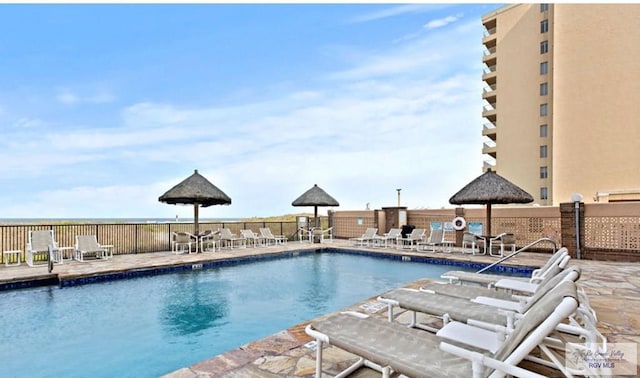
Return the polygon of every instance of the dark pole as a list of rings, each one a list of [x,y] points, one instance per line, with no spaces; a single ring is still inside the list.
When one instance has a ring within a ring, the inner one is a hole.
[[[490,237],[492,235],[491,230],[491,205],[489,202],[486,206],[486,218],[487,228],[486,235]]]
[[[198,211],[199,213],[199,207],[198,203],[194,203],[194,229],[195,233],[193,233],[197,236],[199,232],[198,215],[199,217]]]

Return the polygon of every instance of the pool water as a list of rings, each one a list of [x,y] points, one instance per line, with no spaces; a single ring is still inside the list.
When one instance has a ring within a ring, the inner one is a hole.
[[[214,356],[324,314],[335,311],[420,278],[436,278],[453,267],[399,261],[347,254],[319,253],[284,259],[278,259],[184,273],[171,274],[64,288],[52,287],[30,289],[0,293],[0,377],[156,377]]]

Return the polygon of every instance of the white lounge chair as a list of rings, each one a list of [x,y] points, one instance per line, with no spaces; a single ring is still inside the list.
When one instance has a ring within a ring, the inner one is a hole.
[[[430,247],[430,252],[435,252],[437,246],[442,246],[445,240],[445,234],[444,229],[440,228],[436,229],[432,229],[430,234],[426,241],[418,241],[416,246],[416,250],[419,251],[421,250],[421,246],[423,251],[427,251],[427,247]]]
[[[426,231],[425,229],[415,228],[406,238],[402,238],[398,239],[397,248],[402,249],[406,248],[413,249],[415,246],[417,250],[417,243],[423,241],[425,236]]]
[[[470,300],[480,297],[485,297],[517,302],[521,302],[527,299],[527,296],[513,294],[511,291],[501,290],[494,288],[488,288],[483,286],[469,285],[460,285],[441,282],[432,282],[421,285],[420,291],[441,295],[467,299]],[[580,277],[581,269],[576,266],[571,266],[556,274],[561,276],[564,275],[568,276],[575,281]],[[539,284],[534,292],[538,290],[544,290],[546,284],[556,275],[549,274]]]
[[[474,321],[486,324],[493,324],[512,329],[518,320],[539,301],[555,288],[565,282],[574,282],[581,276],[578,268],[572,267],[544,282],[533,296],[529,297],[514,296],[510,299],[500,295],[494,295],[488,292],[471,298],[465,298],[441,294],[428,291],[403,288],[393,290],[380,296],[378,300],[388,305],[388,320],[393,321],[394,317],[393,308],[398,307],[412,312],[412,321],[410,326],[434,332],[438,330],[432,326],[417,322],[417,312],[443,318],[443,324],[447,324],[451,320],[462,322]],[[591,322],[593,310],[584,308],[587,313],[589,324],[587,328],[595,330],[595,322]],[[591,339],[596,339],[595,334],[581,328],[573,331],[591,335]],[[477,287],[459,286],[457,288],[470,288],[472,292],[470,296],[474,294]],[[457,285],[446,285],[454,287]]]
[[[34,267],[37,260],[46,262],[50,259],[55,261],[55,256],[49,254],[49,245],[53,246],[54,253],[58,249],[58,245],[55,239],[54,232],[53,230],[34,230],[28,232],[28,240],[26,250],[25,259],[29,267]]]
[[[373,240],[373,246],[380,246],[386,248],[388,247],[390,242],[393,243],[397,243],[397,240],[402,237],[401,231],[402,232],[401,228],[391,228],[388,232],[382,235],[376,235]]]
[[[316,352],[316,378],[323,377],[323,344],[332,345],[361,357],[356,363],[343,371],[339,376],[343,377],[363,366],[373,368],[382,372],[383,377],[390,377],[392,372],[412,377],[485,377],[501,377],[507,374],[519,376],[538,377],[543,376],[516,366],[548,337],[564,319],[576,310],[578,302],[574,283],[568,282],[559,286],[541,300],[521,319],[505,341],[499,341],[499,332],[485,331],[484,344],[465,347],[465,340],[457,342],[455,346],[447,342],[445,338],[358,313],[341,313],[311,324],[304,330],[317,341]],[[474,331],[482,332],[481,328],[475,327]]]
[[[220,236],[221,248],[225,246],[231,249],[235,247],[246,247],[246,239],[241,237],[237,237],[236,235],[232,233],[230,229],[224,228],[220,228]]]
[[[245,239],[245,243],[254,247],[265,246],[266,246],[266,242],[264,238],[251,230],[245,229],[244,229],[239,232],[241,232],[241,236]]]
[[[270,228],[266,227],[264,228],[260,228],[260,231],[261,235],[264,239],[268,246],[270,244],[276,245],[279,244],[287,244],[288,239],[286,236],[282,235],[274,235],[270,229]]]
[[[508,279],[525,282],[529,282],[533,284],[537,284],[548,274],[558,266],[562,269],[568,264],[569,259],[562,260],[569,255],[566,247],[562,247],[551,256],[541,268],[533,270],[531,275],[529,278],[523,277],[511,277]],[[449,271],[441,275],[441,278],[449,280],[450,283],[461,283],[466,282],[476,284],[480,284],[492,287],[497,282],[506,278],[502,275],[500,275],[485,273],[478,273],[462,271]]]
[[[186,232],[172,232],[172,238],[171,242],[172,248],[172,252],[175,254],[180,254],[184,253],[188,251],[189,254],[193,253],[197,253],[198,238],[194,235],[190,233]]]
[[[360,237],[358,237],[350,238],[349,241],[355,245],[362,247],[366,245],[367,246],[371,244],[369,243],[372,243],[376,236],[377,230],[377,228],[372,228],[370,227],[365,230],[364,234]]]
[[[76,235],[75,254],[75,260],[82,262],[84,262],[86,256],[91,255],[96,259],[106,260],[112,258],[112,253],[113,245],[103,245],[99,244],[95,235]]]

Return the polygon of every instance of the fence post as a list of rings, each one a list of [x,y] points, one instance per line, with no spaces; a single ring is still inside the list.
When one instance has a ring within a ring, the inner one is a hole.
[[[568,203],[560,203],[561,223],[561,245],[567,248],[571,257],[576,259],[578,256],[578,247],[583,252],[581,258],[584,258],[584,218],[584,202],[572,202]],[[576,204],[578,205],[577,218],[576,217]],[[578,229],[576,229],[576,223],[578,223]]]

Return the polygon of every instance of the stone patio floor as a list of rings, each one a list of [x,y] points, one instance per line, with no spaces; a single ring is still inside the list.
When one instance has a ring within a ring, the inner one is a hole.
[[[59,277],[63,279],[152,267],[164,267],[261,254],[276,254],[281,252],[325,247],[355,249],[363,249],[376,253],[397,253],[406,256],[416,255],[485,263],[497,261],[495,257],[464,254],[457,247],[450,253],[435,253],[379,248],[354,247],[345,240],[335,240],[329,244],[315,244],[291,242],[283,246],[226,250],[207,253],[177,255],[170,252],[148,253],[132,255],[116,255],[111,261],[67,262],[55,265],[53,272],[48,274],[46,266],[28,267],[24,262],[21,266],[0,267],[0,282],[16,282]],[[166,378],[219,377],[229,378],[238,377],[313,377],[315,369],[315,350],[306,346],[312,339],[304,333],[304,327],[316,318],[270,336],[167,374]],[[571,259],[571,263],[579,266],[583,271],[578,283],[588,294],[592,308],[597,312],[599,329],[609,342],[640,343],[640,264]],[[354,360],[354,356],[335,347],[328,347],[324,352],[324,373],[334,374]],[[510,260],[509,265],[540,266],[549,258],[548,254],[525,252]],[[339,311],[350,310],[364,312],[367,304],[371,304],[380,293],[371,293],[374,295]],[[369,377],[380,377],[379,373],[363,367],[351,376],[356,378]],[[529,363],[528,368],[549,376],[557,375],[553,370],[539,368]],[[418,287],[429,280],[418,280],[406,285],[410,287]],[[375,316],[386,317],[386,309],[369,314]]]

